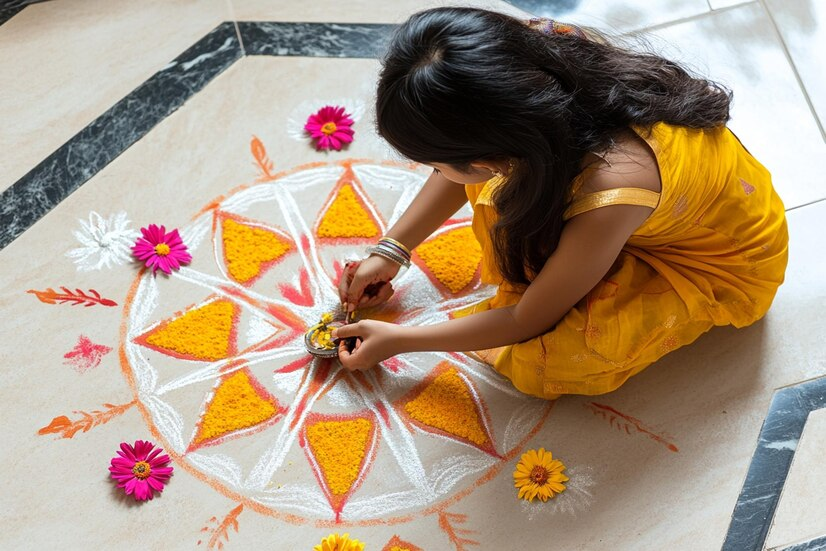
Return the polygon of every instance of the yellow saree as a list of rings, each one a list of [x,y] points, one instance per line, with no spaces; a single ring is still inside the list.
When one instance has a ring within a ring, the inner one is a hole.
[[[771,185],[771,175],[742,145],[730,129],[698,130],[658,123],[649,130],[632,128],[649,144],[657,158],[663,189],[649,218],[636,230],[603,280],[545,334],[525,342],[475,353],[512,381],[515,387],[528,394],[554,400],[562,394],[599,394],[611,391],[667,353],[690,343],[715,325],[747,326],[765,315],[784,276],[788,253],[788,235],[783,204]],[[502,279],[496,268],[488,230],[497,218],[490,201],[494,180],[465,188],[474,211],[473,230],[483,249],[482,280],[500,286],[495,296],[473,307],[472,312],[511,305],[519,301],[521,293]],[[598,198],[574,195],[569,217],[590,208],[632,202],[633,192]]]

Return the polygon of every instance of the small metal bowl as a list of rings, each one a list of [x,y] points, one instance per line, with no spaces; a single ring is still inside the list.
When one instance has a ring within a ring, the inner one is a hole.
[[[333,341],[336,346],[332,349],[326,348],[321,348],[314,345],[311,339],[312,333],[324,325],[325,324],[319,323],[309,328],[304,337],[304,342],[306,350],[313,356],[321,358],[334,358],[338,357],[338,338]],[[334,321],[326,324],[326,326],[334,329],[342,326],[343,322]]]

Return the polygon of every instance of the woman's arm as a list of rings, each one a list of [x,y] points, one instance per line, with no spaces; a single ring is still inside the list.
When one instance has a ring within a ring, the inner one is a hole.
[[[516,305],[492,310],[434,325],[401,328],[396,353],[430,350],[463,351],[492,348],[524,341],[548,331],[580,300],[595,286],[610,268],[627,240],[634,231],[647,217],[652,209],[640,206],[616,205],[588,212],[574,218],[565,226],[558,247]]]
[[[467,201],[464,186],[450,181],[435,170],[406,210],[386,235],[402,243],[412,250],[431,234]],[[394,262],[379,256],[372,256],[359,263],[349,264],[339,282],[339,295],[342,303],[351,309],[375,306],[389,299],[393,292],[392,286],[389,282],[397,273],[400,266]],[[368,296],[363,293],[369,284],[377,286],[377,291]]]
[[[428,237],[467,202],[464,186],[451,181],[446,178],[440,173],[434,171],[406,210],[395,224],[385,235],[399,241],[412,250]]]
[[[580,300],[592,289],[609,270],[628,238],[644,221],[653,210],[648,207],[625,205],[614,205],[584,213],[569,221],[563,230],[558,247],[516,305],[491,310],[434,325],[412,327],[367,320],[345,326],[334,332],[335,338],[362,337],[357,348],[352,354],[340,346],[339,359],[345,367],[352,370],[369,368],[396,354],[420,351],[467,351],[485,349],[522,342],[548,331]]]

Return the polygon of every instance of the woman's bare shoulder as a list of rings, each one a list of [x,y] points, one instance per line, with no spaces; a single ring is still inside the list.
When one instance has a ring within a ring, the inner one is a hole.
[[[583,172],[583,182],[578,194],[579,195],[616,188],[627,187],[642,188],[657,192],[661,192],[661,181],[657,159],[649,145],[630,129],[619,134],[615,138],[615,146],[602,155],[589,154],[587,159],[588,169]]]

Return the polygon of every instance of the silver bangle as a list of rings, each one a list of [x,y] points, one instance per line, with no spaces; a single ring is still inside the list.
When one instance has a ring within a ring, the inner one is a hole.
[[[378,246],[371,246],[366,248],[366,252],[370,255],[377,255],[392,261],[396,263],[405,268],[409,268],[410,264],[410,261],[405,259],[399,255],[393,252],[387,250]]]

